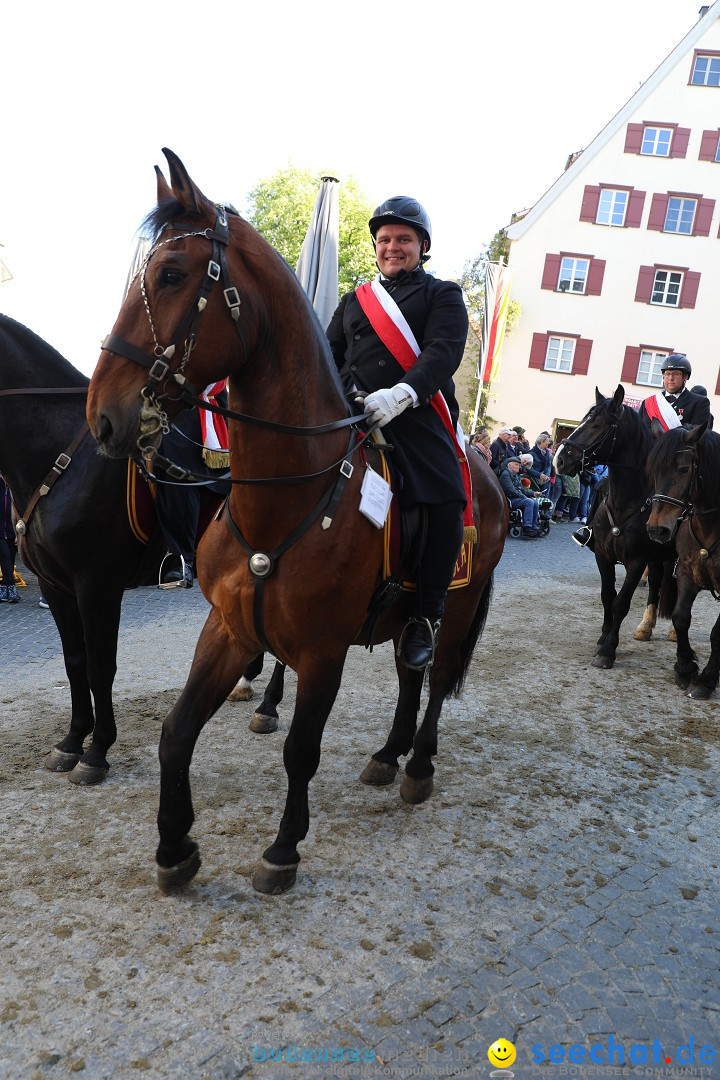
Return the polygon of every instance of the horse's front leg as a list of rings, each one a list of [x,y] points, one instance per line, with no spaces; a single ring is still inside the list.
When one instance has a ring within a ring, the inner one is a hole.
[[[697,657],[689,642],[689,630],[691,623],[691,613],[693,604],[699,591],[689,577],[679,570],[678,577],[678,597],[672,616],[673,625],[676,635],[676,659],[674,667],[674,678],[676,685],[685,690],[697,674],[698,670]]]
[[[424,672],[409,669],[396,657],[395,661],[398,674],[399,690],[392,726],[386,743],[378,752],[374,753],[360,776],[361,782],[373,786],[385,786],[393,782],[399,770],[399,757],[409,754],[413,745],[424,677]],[[397,639],[394,644],[397,648]]]
[[[617,594],[615,583],[615,564],[607,559],[596,549],[595,554],[596,562],[601,579],[601,601],[603,609],[603,620],[600,639],[598,639],[596,652],[602,647],[613,622],[613,607]]]
[[[190,881],[200,867],[199,846],[188,835],[194,819],[190,781],[190,766],[196,741],[205,724],[224,702],[241,673],[252,658],[252,654],[242,655],[224,628],[218,612],[213,608],[199,637],[188,679],[180,697],[163,724],[159,750],[161,778],[158,823],[160,841],[157,851],[158,883],[162,892],[169,893]]]
[[[96,589],[79,591],[76,597],[63,596],[59,603],[51,587],[47,592],[51,609],[58,612],[57,622],[61,634],[67,674],[70,682],[73,707],[72,725],[69,735],[57,745],[46,765],[54,771],[68,771],[68,780],[80,785],[93,785],[103,781],[110,769],[106,754],[117,738],[112,696],[117,660],[117,646],[122,597],[122,592],[106,594],[99,601]],[[83,751],[83,741],[90,732],[92,736],[89,746]]]
[[[710,635],[711,647],[711,655],[703,671],[699,674],[692,678],[688,692],[688,696],[694,699],[708,699],[717,685],[720,674],[720,615],[714,625]]]
[[[293,886],[300,858],[296,845],[306,837],[309,827],[308,785],[319,765],[323,730],[339,689],[345,656],[332,658],[328,654],[299,665],[295,711],[283,750],[283,759],[288,779],[288,789],[285,807],[276,839],[265,851],[252,880],[253,887],[259,892],[277,894],[284,892]]]
[[[635,559],[626,568],[625,580],[612,605],[612,624],[606,632],[593,660],[593,666],[602,669],[608,669],[614,666],[619,638],[619,630],[629,610],[632,598],[645,566],[645,559]]]

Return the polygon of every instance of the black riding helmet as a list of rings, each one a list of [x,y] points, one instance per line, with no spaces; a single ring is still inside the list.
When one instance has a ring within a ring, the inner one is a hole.
[[[370,231],[374,242],[378,229],[384,224],[392,224],[398,222],[402,222],[412,227],[426,243],[426,250],[420,261],[427,260],[431,244],[432,229],[429,217],[421,204],[409,196],[395,196],[388,199],[376,208],[369,222]]]
[[[665,358],[661,364],[661,372],[663,373],[669,370],[674,370],[684,372],[688,378],[692,372],[691,364],[688,359],[684,354],[676,353],[672,353]]]

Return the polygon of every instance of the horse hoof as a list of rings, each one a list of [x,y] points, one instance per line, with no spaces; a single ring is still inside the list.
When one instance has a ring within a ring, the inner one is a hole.
[[[599,669],[611,669],[615,663],[614,658],[602,655],[595,655],[591,665]]]
[[[648,631],[638,628],[633,635],[635,640],[643,641],[647,641],[651,640],[652,636],[652,630]]]
[[[419,779],[412,778],[405,772],[402,778],[400,788],[400,794],[403,801],[409,804],[418,804],[427,800],[430,796],[433,790],[433,780],[432,776]]]
[[[399,765],[393,765],[378,761],[372,757],[360,775],[359,780],[366,785],[375,786],[385,786],[391,784],[395,779],[399,769]]]
[[[251,685],[243,686],[239,683],[231,692],[228,697],[228,701],[235,702],[239,701],[243,702],[250,701],[254,696],[254,692]]]
[[[60,750],[56,746],[46,757],[44,763],[45,768],[50,771],[63,773],[72,771],[77,764],[81,755],[78,753],[70,753]]]
[[[276,731],[278,727],[278,721],[277,717],[268,716],[256,712],[252,718],[249,725],[250,730],[256,733],[265,734],[271,733]]]
[[[711,689],[702,685],[692,685],[687,691],[687,697],[697,700],[705,700],[709,699],[712,693]]]
[[[170,895],[184,886],[194,878],[202,864],[198,845],[193,842],[191,851],[187,858],[174,866],[166,868],[157,866],[157,881],[160,892],[164,895]]]
[[[69,781],[77,785],[86,786],[96,785],[104,781],[109,771],[109,767],[89,765],[79,760],[73,770],[68,775]]]
[[[677,642],[677,634],[674,628],[675,627],[671,627],[668,633],[667,640],[673,642]]]
[[[252,885],[255,890],[262,893],[272,895],[279,895],[292,888],[296,880],[298,863],[282,866],[270,863],[262,858],[252,877]]]

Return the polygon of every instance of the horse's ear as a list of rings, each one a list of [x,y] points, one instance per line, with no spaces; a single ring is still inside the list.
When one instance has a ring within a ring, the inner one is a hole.
[[[624,400],[625,391],[623,385],[619,384],[617,388],[613,397],[613,406],[618,409]]]
[[[209,204],[209,200],[205,197],[189,176],[181,160],[169,149],[163,147],[163,152],[168,162],[170,170],[170,179],[172,187],[172,194],[183,206],[188,213],[198,213],[204,204]]]
[[[651,421],[651,432],[654,438],[657,439],[665,433],[665,430],[659,420],[654,416]]]
[[[173,198],[173,193],[164,176],[164,175],[158,166],[155,166],[155,169],[157,181],[157,201],[158,205],[164,200]]]
[[[698,425],[693,427],[688,431],[687,440],[686,440],[689,445],[695,446],[708,427],[709,421],[707,420]]]
[[[600,405],[604,402],[605,398],[604,397],[599,390],[600,389],[596,386],[595,390],[596,396],[596,405]]]

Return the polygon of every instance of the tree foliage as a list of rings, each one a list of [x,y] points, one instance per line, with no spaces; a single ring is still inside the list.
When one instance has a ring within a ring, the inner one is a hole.
[[[290,166],[268,177],[261,178],[249,194],[247,218],[264,237],[283,257],[292,268],[296,267],[302,246],[313,212],[320,184],[320,176],[312,173],[308,170]],[[371,279],[376,272],[375,259],[367,223],[374,209],[361,191],[356,179],[351,176],[339,184],[339,242],[338,267],[340,295]]]

